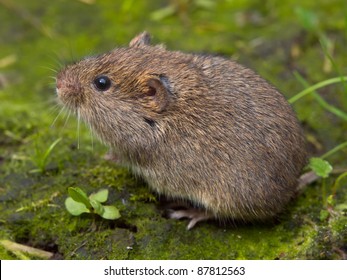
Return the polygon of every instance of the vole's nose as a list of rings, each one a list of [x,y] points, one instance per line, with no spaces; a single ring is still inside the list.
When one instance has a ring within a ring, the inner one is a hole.
[[[56,84],[56,89],[59,90],[61,88],[62,84],[61,80],[59,79],[57,79]]]

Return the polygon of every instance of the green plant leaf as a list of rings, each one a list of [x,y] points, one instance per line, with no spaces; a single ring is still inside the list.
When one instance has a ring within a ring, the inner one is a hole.
[[[155,21],[160,21],[172,15],[176,12],[176,10],[175,6],[171,5],[170,5],[155,11],[150,14],[150,18]]]
[[[77,187],[69,187],[68,190],[70,196],[65,201],[65,205],[67,209],[71,214],[76,216],[85,213],[93,213],[97,214],[103,218],[113,220],[119,218],[120,216],[119,210],[113,206],[105,206],[100,203],[105,202],[108,196],[108,190],[106,189],[101,190],[96,193],[92,194],[88,197],[84,191]]]
[[[47,164],[48,159],[50,155],[55,147],[61,140],[61,138],[57,138],[43,153],[40,146],[40,148],[39,149],[38,140],[39,139],[36,139],[35,144],[34,154],[31,156],[30,160],[35,164],[37,168],[33,170],[30,171],[30,173],[36,173],[40,172],[41,173],[45,172],[45,171]]]
[[[327,198],[327,204],[331,206],[334,206],[335,202],[334,195],[329,195]]]
[[[85,204],[78,202],[74,200],[70,197],[68,197],[65,201],[65,206],[69,213],[75,216],[77,216],[83,213],[90,213],[90,211],[85,205]]]
[[[118,209],[114,206],[103,206],[104,210],[104,213],[100,216],[105,219],[114,220],[120,218],[121,216]]]
[[[312,11],[301,7],[296,7],[294,10],[297,17],[303,26],[303,27],[309,31],[314,32],[318,31],[319,27],[319,23],[317,15]]]
[[[330,214],[327,210],[323,209],[320,211],[320,221],[325,221],[330,215]]]
[[[341,211],[347,211],[347,203],[344,203],[336,205],[335,209]]]
[[[101,203],[103,203],[107,201],[108,195],[109,193],[107,189],[103,189],[101,190],[96,193],[91,194],[89,197],[89,198],[97,201]]]
[[[93,208],[95,213],[101,216],[103,215],[104,211],[104,206],[99,202],[93,199],[90,199],[90,202]]]
[[[327,178],[333,169],[329,162],[320,158],[312,157],[309,162],[309,168],[311,168],[315,173],[317,175],[323,178]]]
[[[71,198],[77,202],[83,203],[89,210],[90,208],[91,210],[92,206],[90,202],[90,199],[89,199],[84,191],[77,187],[69,187],[68,190],[68,192]]]
[[[212,9],[215,5],[216,4],[215,1],[209,0],[195,0],[195,4],[200,7],[203,8],[208,9]]]
[[[42,159],[43,168],[45,168],[45,165],[46,167],[48,157],[51,153],[55,147],[62,139],[63,138],[59,138],[55,140],[49,147],[45,152]]]

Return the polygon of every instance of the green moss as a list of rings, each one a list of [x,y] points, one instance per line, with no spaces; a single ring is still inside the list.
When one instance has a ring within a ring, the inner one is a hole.
[[[89,180],[91,186],[96,188],[100,188],[104,186],[114,188],[119,191],[128,185],[134,184],[134,179],[129,173],[126,169],[118,167],[113,164],[110,164],[103,161],[102,165],[98,165],[86,171],[85,177]]]
[[[134,241],[131,233],[124,229],[106,230],[102,232],[89,232],[79,233],[69,237],[69,242],[60,242],[59,245],[61,252],[67,259],[127,259],[129,252],[134,245]]]

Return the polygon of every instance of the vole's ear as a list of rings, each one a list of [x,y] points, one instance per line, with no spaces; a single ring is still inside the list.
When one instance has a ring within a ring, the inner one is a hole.
[[[169,87],[169,83],[166,77],[160,75],[157,77],[150,77],[146,82],[142,92],[142,99],[144,106],[150,109],[155,112],[160,113],[164,111],[168,107],[169,103],[172,98],[172,94]]]
[[[149,33],[145,31],[138,35],[130,41],[129,46],[130,47],[139,47],[148,46],[150,45],[151,37]]]

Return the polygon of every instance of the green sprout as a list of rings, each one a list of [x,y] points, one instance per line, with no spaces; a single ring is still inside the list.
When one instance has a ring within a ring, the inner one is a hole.
[[[94,213],[100,216],[105,219],[114,220],[120,218],[120,214],[118,209],[114,206],[102,205],[102,203],[106,202],[108,197],[108,189],[103,189],[97,192],[98,193],[93,193],[88,197],[84,191],[77,187],[69,187],[68,192],[70,196],[65,201],[65,206],[69,213],[75,216],[81,215],[83,213]]]
[[[328,178],[333,169],[329,162],[321,158],[316,157],[312,157],[309,161],[309,168],[318,176],[322,178],[322,190],[323,206],[327,206],[328,202],[327,197],[326,187],[327,181],[326,183],[326,178]],[[327,214],[325,209],[323,209],[321,213],[320,218],[322,221],[326,219],[329,215]]]
[[[53,150],[56,146],[61,140],[61,138],[59,138],[53,142],[45,151],[40,150],[38,147],[37,143],[36,142],[35,149],[35,154],[31,157],[31,161],[35,164],[37,168],[33,170],[29,171],[32,173],[44,173],[46,170],[48,159]]]
[[[309,161],[309,168],[318,176],[322,178],[328,178],[329,176],[329,175],[333,169],[329,162],[321,158],[316,157],[312,157]]]

